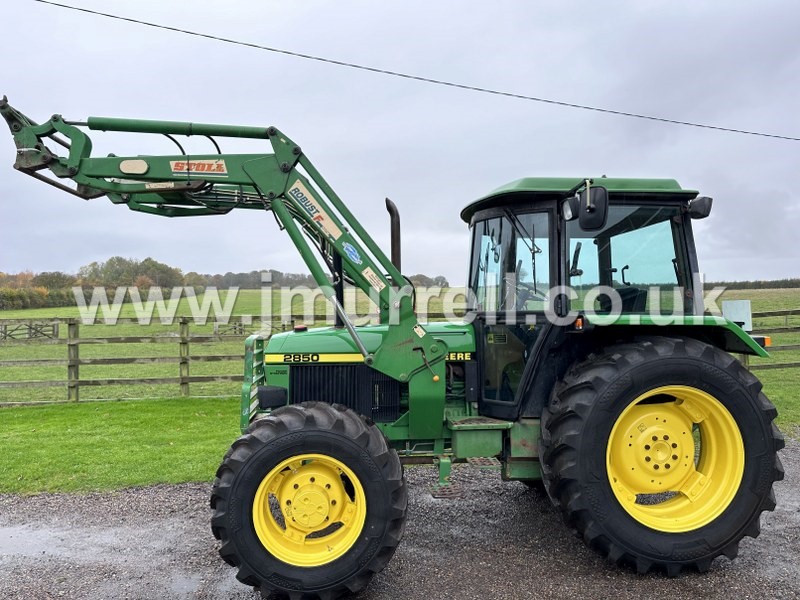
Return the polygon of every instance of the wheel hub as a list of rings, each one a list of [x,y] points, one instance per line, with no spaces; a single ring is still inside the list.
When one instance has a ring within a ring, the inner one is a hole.
[[[693,455],[694,451],[693,447],[690,452],[684,452],[684,445],[687,449],[694,442],[688,433],[683,434],[680,428],[665,427],[664,425],[656,425],[648,426],[643,420],[635,426],[637,443],[635,446],[638,451],[637,462],[639,467],[648,473],[660,476],[684,471],[689,468],[688,458]],[[630,448],[634,448],[633,444]]]
[[[314,529],[329,519],[329,510],[330,502],[327,495],[322,488],[313,484],[301,488],[291,501],[292,512],[291,510],[292,519],[300,525],[306,528]]]
[[[659,404],[646,404],[637,406],[618,422],[617,428],[622,430],[615,436],[612,450],[616,459],[621,459],[620,466],[626,466],[616,470],[616,487],[627,490],[635,490],[634,499],[636,494],[659,493],[670,490],[686,477],[693,468],[694,444],[692,436],[691,422],[681,413],[669,405]]]

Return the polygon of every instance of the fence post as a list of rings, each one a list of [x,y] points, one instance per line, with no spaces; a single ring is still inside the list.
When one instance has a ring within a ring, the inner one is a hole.
[[[190,320],[186,317],[181,317],[179,322],[180,324],[180,336],[179,353],[180,359],[179,364],[180,386],[180,395],[187,398],[190,394],[189,379],[189,326]]]
[[[743,365],[745,369],[750,370],[750,364],[749,355],[745,354],[741,354],[740,357],[740,361],[742,365]]]
[[[68,360],[67,372],[68,388],[68,402],[79,402],[79,368],[80,364],[79,341],[79,321],[76,319],[68,319],[68,326],[67,348]]]

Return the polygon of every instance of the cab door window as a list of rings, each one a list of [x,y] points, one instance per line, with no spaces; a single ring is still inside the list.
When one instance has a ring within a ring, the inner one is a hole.
[[[485,315],[485,324],[480,329],[484,353],[483,376],[483,403],[513,403],[515,398],[525,366],[543,326],[543,319],[529,318],[530,313],[544,312],[547,307],[552,282],[550,224],[551,212],[515,213],[505,212],[475,223],[473,231],[473,250],[470,280],[473,308]],[[482,408],[483,414],[490,414],[492,409]]]
[[[480,221],[474,224],[472,262],[469,286],[472,293],[473,308],[481,312],[542,311],[546,308],[548,293],[551,285],[549,212],[515,214],[508,211],[497,216]]]

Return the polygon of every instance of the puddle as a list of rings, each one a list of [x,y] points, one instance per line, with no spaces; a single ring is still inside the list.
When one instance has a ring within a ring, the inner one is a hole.
[[[180,528],[166,528],[161,524],[152,524],[146,527],[121,526],[117,527],[89,527],[84,529],[38,528],[29,524],[23,525],[0,525],[0,557],[42,556],[67,557],[73,560],[84,561],[94,561],[108,563],[134,556],[150,556],[159,557],[175,548],[177,538],[182,533]]]
[[[190,597],[198,591],[203,581],[201,575],[197,574],[190,574],[182,573],[175,573],[171,576],[171,580],[169,586],[173,598],[186,597]]]
[[[42,530],[27,526],[1,526],[0,531],[0,556],[34,556],[44,554],[59,554],[58,549],[63,543],[64,537],[68,534],[64,531],[54,530]]]

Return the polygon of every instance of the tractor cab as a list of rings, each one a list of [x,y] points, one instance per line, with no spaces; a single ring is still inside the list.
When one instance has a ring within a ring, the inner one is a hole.
[[[697,191],[682,189],[674,179],[610,179],[526,178],[507,184],[464,208],[460,217],[470,224],[472,235],[468,284],[468,307],[475,315],[476,340],[483,358],[481,414],[501,418],[516,417],[536,378],[551,379],[541,368],[556,343],[584,317],[608,323],[624,315],[668,317],[701,314],[702,303],[696,305],[693,274],[698,272],[690,219],[708,215],[711,199],[701,198],[702,207],[695,206]]]

